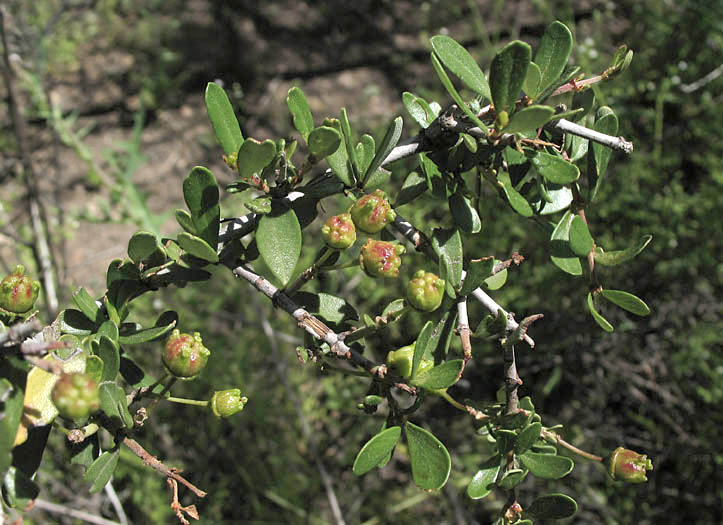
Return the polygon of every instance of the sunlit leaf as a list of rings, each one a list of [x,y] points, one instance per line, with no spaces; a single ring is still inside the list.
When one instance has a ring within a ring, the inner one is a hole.
[[[520,41],[513,41],[506,45],[492,60],[489,77],[489,83],[491,95],[497,114],[503,111],[511,114],[514,110],[516,101],[521,91],[531,59],[531,49],[529,45]]]
[[[475,475],[467,487],[467,495],[472,499],[481,499],[487,496],[494,488],[501,464],[501,457],[498,455],[494,455],[482,464],[479,471]]]
[[[600,327],[607,332],[613,332],[614,328],[596,309],[594,303],[592,293],[587,293],[587,303],[588,309],[591,314]]]
[[[353,467],[354,474],[358,475],[362,475],[376,467],[389,455],[396,445],[399,440],[401,433],[401,426],[393,426],[375,435],[365,444],[357,455]]]
[[[209,117],[211,121],[214,132],[218,141],[226,155],[236,154],[243,141],[243,136],[239,124],[229,100],[224,90],[217,84],[212,82],[207,85],[205,93],[205,103]]]
[[[313,117],[306,98],[302,90],[297,87],[293,87],[288,91],[287,104],[292,115],[294,126],[307,142],[310,134],[314,128]]]
[[[530,472],[537,477],[544,479],[559,479],[565,476],[573,470],[574,462],[569,458],[562,456],[536,453],[528,450],[520,455],[521,461]]]
[[[119,458],[119,449],[117,448],[110,451],[107,451],[102,454],[88,467],[84,477],[85,481],[91,483],[90,493],[96,493],[102,490],[111,478],[117,466]]]
[[[634,295],[624,291],[604,289],[600,294],[604,298],[612,303],[629,312],[639,316],[645,316],[649,315],[650,311],[649,307],[640,299]]]
[[[451,470],[451,458],[445,446],[432,434],[428,431],[407,421],[404,426],[414,481],[420,488],[428,490],[437,490],[446,484]]]
[[[276,279],[284,286],[289,283],[301,252],[302,237],[300,225],[295,213],[280,202],[275,202],[274,211],[270,214],[263,215],[260,220],[256,232],[256,239],[260,255]]]
[[[429,39],[434,52],[445,66],[457,76],[469,88],[486,99],[490,99],[490,89],[484,74],[474,59],[466,49],[449,36],[443,35],[437,35]]]
[[[540,85],[540,92],[552,84],[560,77],[568,61],[573,45],[573,38],[569,29],[562,22],[556,21],[547,27],[540,42],[540,45],[534,59],[535,64],[539,66],[541,74]]]

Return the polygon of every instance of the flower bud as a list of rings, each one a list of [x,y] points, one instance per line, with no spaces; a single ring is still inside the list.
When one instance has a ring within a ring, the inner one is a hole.
[[[431,312],[437,309],[440,305],[444,296],[445,285],[445,281],[434,274],[423,270],[418,270],[409,282],[407,286],[407,300],[412,307],[423,312]]]
[[[174,329],[165,346],[162,355],[163,362],[167,369],[175,376],[181,378],[192,378],[199,374],[206,364],[210,355],[210,351],[202,344],[202,340],[200,335],[197,331],[192,335],[184,333],[182,334],[178,329]]]
[[[404,379],[408,379],[411,375],[415,345],[412,344],[391,352],[387,353],[386,363],[390,372],[403,378]]]
[[[40,289],[40,283],[25,275],[25,268],[21,265],[17,265],[12,273],[4,278],[0,283],[0,307],[14,313],[24,313],[31,310],[38,296]]]
[[[365,273],[371,277],[397,277],[399,274],[399,267],[401,263],[401,256],[405,251],[404,246],[390,242],[373,240],[369,239],[364,245],[361,250],[360,261],[361,266]]]
[[[342,214],[330,217],[321,229],[323,241],[331,248],[339,250],[343,250],[352,246],[356,240],[356,229],[349,213]]]
[[[64,373],[56,382],[51,393],[51,398],[58,411],[59,415],[67,419],[74,420],[84,419],[99,408],[99,387],[89,374],[81,373]]]
[[[357,229],[368,234],[373,234],[382,230],[387,224],[395,219],[396,215],[390,204],[386,198],[386,194],[379,188],[372,193],[365,195],[356,201],[350,210],[351,217]]]
[[[248,400],[246,396],[242,397],[240,389],[228,389],[230,390],[216,391],[210,401],[209,406],[211,411],[216,417],[227,418],[241,411],[244,407]]]
[[[652,461],[645,454],[641,454],[622,447],[618,447],[610,454],[603,461],[607,468],[608,474],[613,480],[622,481],[629,483],[642,483],[647,482],[646,471],[653,469]]]

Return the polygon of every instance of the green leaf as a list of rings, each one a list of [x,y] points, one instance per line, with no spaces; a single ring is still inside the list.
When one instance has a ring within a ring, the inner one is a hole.
[[[184,181],[183,186],[184,199],[190,211],[193,224],[198,236],[215,249],[218,243],[219,228],[220,222],[219,191],[216,180],[211,171],[204,167],[196,166],[191,171]]]
[[[433,342],[434,324],[432,321],[427,321],[420,332],[415,343],[413,359],[410,377],[415,377],[420,363],[426,355],[431,355]]]
[[[273,212],[261,217],[256,232],[256,239],[260,255],[276,279],[284,286],[289,282],[299,258],[301,250],[302,238],[300,225],[295,213],[280,202],[275,202]]]
[[[439,257],[441,262],[442,256],[446,255],[449,259],[450,267],[449,266],[450,273],[445,278],[454,289],[458,289],[461,282],[463,267],[463,251],[460,233],[457,229],[446,229],[438,228],[433,230],[432,241],[432,245],[435,252]]]
[[[85,481],[91,483],[89,493],[96,493],[102,490],[111,478],[117,466],[119,458],[119,449],[117,448],[107,451],[100,455],[88,468],[84,477]]]
[[[257,197],[250,201],[244,203],[244,206],[252,212],[261,215],[271,212],[271,203],[272,199],[264,194],[264,195]]]
[[[555,112],[554,109],[548,106],[536,105],[532,105],[521,110],[513,114],[508,123],[503,129],[505,133],[518,133],[532,131],[536,130],[541,127],[551,119]]]
[[[520,41],[513,41],[506,45],[492,60],[489,77],[490,92],[497,114],[503,111],[510,113],[514,111],[516,101],[521,91],[531,59],[531,49],[529,45]]]
[[[434,120],[438,115],[438,110],[436,113],[430,104],[429,104],[423,99],[410,92],[404,92],[402,96],[404,105],[411,117],[425,130]]]
[[[504,455],[513,450],[515,443],[517,439],[517,434],[511,430],[501,429],[496,432],[495,439],[496,439],[498,452],[503,455]],[[502,395],[504,396],[504,391]]]
[[[304,138],[308,143],[309,136],[314,128],[313,117],[306,98],[302,90],[297,87],[293,87],[288,91],[287,102],[288,108],[292,115],[294,125],[297,130]]]
[[[87,357],[85,365],[85,373],[91,376],[96,383],[100,383],[102,378],[103,370],[103,360],[99,356],[95,355],[91,355]]]
[[[308,140],[308,145],[310,153],[317,159],[325,158],[338,150],[341,144],[342,138],[340,133],[334,128],[326,126],[322,126],[314,129],[309,135]]]
[[[445,71],[436,54],[432,53],[431,56],[432,63],[435,70],[443,85],[457,105],[473,123],[474,123],[481,129],[486,132],[489,131],[487,127],[476,115],[469,107],[467,103],[463,100],[455,88]]]
[[[337,177],[345,186],[350,187],[354,185],[354,181],[347,155],[346,147],[339,147],[335,152],[327,156],[326,160],[329,166]],[[338,132],[342,134],[341,122],[337,119],[325,119],[325,125],[332,127]]]
[[[485,76],[474,59],[466,49],[449,36],[443,35],[438,35],[431,38],[430,41],[432,48],[443,64],[458,77],[469,88],[486,99],[490,99],[490,89]]]
[[[540,175],[541,175],[547,180],[553,183],[562,185],[571,183],[577,180],[580,176],[580,172],[577,166],[565,160],[561,157],[540,151],[536,155],[531,158],[531,162]]]
[[[403,120],[401,116],[397,116],[389,125],[382,141],[377,150],[362,179],[362,186],[365,186],[368,181],[370,176],[376,172],[381,166],[384,161],[396,146],[400,139],[403,125]]]
[[[205,103],[210,120],[216,137],[226,155],[236,154],[243,141],[243,136],[239,124],[229,100],[224,90],[218,85],[212,82],[207,85],[205,93]]]
[[[413,377],[412,384],[418,386],[431,390],[437,390],[447,388],[456,383],[463,366],[463,360],[459,359],[444,362],[438,365],[424,371]]]
[[[66,441],[66,445],[69,449],[71,458],[69,463],[74,464],[81,465],[87,469],[97,457],[100,449],[98,433],[92,435],[87,437],[80,443],[73,443],[67,440]]]
[[[357,155],[358,165],[360,172],[365,172],[370,165],[376,150],[375,140],[371,135],[365,134],[361,137],[360,143],[358,143],[355,150]]]
[[[393,205],[395,209],[414,200],[427,191],[427,183],[426,179],[413,170],[406,178],[398,195]]]
[[[260,175],[263,169],[273,161],[276,155],[276,146],[274,142],[268,139],[262,142],[252,138],[249,138],[244,141],[239,150],[237,159],[239,176],[243,179],[249,179],[254,175]]]
[[[14,445],[23,412],[27,371],[27,363],[17,357],[9,357],[4,359],[0,371],[0,386],[2,386],[2,417],[0,417],[0,477],[10,467],[11,461],[10,453]]]
[[[512,469],[505,471],[500,479],[497,484],[502,488],[506,490],[510,490],[517,486],[524,480],[527,475],[529,471],[526,469]]]
[[[2,496],[8,506],[23,509],[33,500],[39,495],[39,488],[37,484],[22,471],[14,467],[10,467],[5,474],[2,483]]]
[[[549,202],[540,196],[535,200],[530,203],[540,215],[547,215],[563,211],[569,207],[573,199],[572,190],[568,187],[550,183],[543,180],[537,180],[541,190],[545,189]]]
[[[134,234],[129,241],[128,246],[128,254],[130,258],[136,265],[140,263],[162,248],[155,234],[145,231],[139,231]]]
[[[488,277],[484,279],[484,284],[488,290],[496,290],[501,288],[506,283],[507,275],[507,269],[503,269],[495,274]],[[494,264],[500,263],[501,261],[495,259]]]
[[[614,290],[603,290],[600,294],[607,300],[625,310],[639,316],[645,316],[649,315],[650,311],[649,307],[640,299],[634,295],[624,291]]]
[[[554,264],[567,273],[574,275],[582,275],[582,266],[578,257],[572,251],[569,244],[569,236],[570,226],[573,219],[572,213],[568,210],[563,215],[553,231],[550,241],[551,249],[551,259]]]
[[[593,155],[588,156],[589,161],[588,168],[589,192],[588,200],[592,202],[595,198],[600,186],[610,158],[613,149],[598,143],[594,142],[591,144]],[[598,132],[613,136],[617,134],[618,130],[618,119],[612,109],[604,105],[598,109],[596,113],[596,119],[592,129]]]
[[[324,293],[297,292],[293,297],[295,302],[311,313],[319,316],[329,323],[336,324],[340,323],[346,320],[358,320],[358,315],[356,311],[344,298]]]
[[[94,300],[82,286],[73,294],[72,301],[78,307],[85,317],[94,323],[100,322],[99,316],[100,310]]]
[[[527,469],[534,475],[543,479],[559,479],[567,475],[574,467],[574,463],[570,458],[562,456],[536,453],[528,450],[520,455],[520,459]]]
[[[479,471],[475,475],[467,487],[467,495],[472,499],[481,499],[485,497],[494,489],[495,483],[500,469],[501,459],[501,455],[494,455],[482,464]]]
[[[542,37],[539,48],[535,56],[535,62],[540,68],[541,75],[540,86],[540,90],[544,90],[560,77],[567,64],[573,45],[573,38],[569,29],[562,22],[556,21],[547,27]]]
[[[584,220],[581,216],[575,215],[571,222],[569,234],[569,241],[571,250],[579,257],[585,257],[589,254],[593,247],[594,241]]]
[[[401,433],[401,426],[393,426],[375,435],[362,447],[355,460],[353,467],[353,472],[358,476],[362,475],[376,467],[391,453],[399,440]]]
[[[97,356],[100,357],[103,362],[103,370],[101,378],[101,381],[114,381],[120,369],[120,358],[119,347],[109,338],[105,336],[101,336],[98,342],[97,347],[94,351]]]
[[[529,203],[514,187],[512,183],[508,172],[500,170],[497,177],[498,183],[500,183],[507,199],[514,211],[524,217],[531,217],[534,213]]]
[[[197,233],[195,229],[191,215],[186,210],[180,209],[175,209],[175,216],[176,220],[181,227],[187,232],[196,235]]]
[[[575,500],[564,494],[556,493],[538,497],[524,512],[524,516],[542,519],[563,519],[574,515],[577,511],[577,504]]]
[[[588,309],[591,314],[600,327],[607,332],[613,332],[614,328],[595,308],[592,293],[588,293],[587,298],[587,303]]]
[[[487,259],[475,260],[470,260],[466,272],[462,286],[459,292],[460,297],[468,295],[483,284],[485,279],[489,276],[492,271],[494,264],[494,258],[485,258]]]
[[[524,453],[531,448],[534,443],[538,440],[542,429],[541,423],[537,422],[531,424],[526,427],[519,433],[514,446],[515,453],[519,455]],[[532,474],[535,474],[534,470]]]
[[[69,308],[61,312],[58,317],[60,328],[63,333],[76,335],[79,336],[85,336],[95,332],[97,325],[89,320],[87,317],[78,310],[72,309]]]
[[[219,259],[215,249],[210,246],[204,239],[182,231],[177,238],[178,245],[187,253],[202,260],[212,263],[217,263]]]
[[[427,490],[437,490],[446,484],[451,470],[451,458],[445,446],[432,434],[428,431],[407,421],[404,428],[407,441],[414,482],[421,488]]]
[[[360,165],[358,161],[353,141],[350,122],[345,108],[341,108],[341,116],[340,123],[348,159],[351,170],[351,177],[355,183],[360,179],[361,173]]]
[[[644,235],[636,244],[627,249],[616,251],[604,252],[602,248],[598,246],[594,252],[595,262],[603,266],[616,266],[633,258],[639,254],[649,243],[652,239],[652,235]]]
[[[152,384],[156,383],[156,378],[150,375],[146,374],[144,370],[139,367],[134,361],[127,357],[121,357],[120,372],[124,380],[133,388],[139,388],[152,385]]]
[[[133,419],[128,410],[127,405],[126,395],[122,388],[112,382],[105,382],[100,384],[99,391],[100,407],[104,414],[112,420],[116,424],[126,428],[133,428]]]
[[[528,67],[524,83],[523,81],[522,89],[530,99],[534,100],[540,91],[541,71],[537,63],[531,62]]]
[[[178,315],[174,312],[168,311],[160,316],[154,327],[143,329],[135,329],[129,332],[125,332],[119,336],[119,342],[124,345],[131,344],[138,344],[152,341],[161,338],[173,329],[177,325]]]
[[[468,198],[464,196],[460,189],[450,196],[448,204],[455,223],[460,229],[466,233],[473,234],[477,233],[481,230],[482,226],[481,220],[477,211],[471,204]]]

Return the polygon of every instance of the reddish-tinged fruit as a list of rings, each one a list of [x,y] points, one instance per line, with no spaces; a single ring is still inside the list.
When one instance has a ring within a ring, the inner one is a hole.
[[[622,481],[629,483],[642,483],[647,482],[646,471],[653,469],[652,461],[644,454],[640,454],[631,450],[622,447],[618,447],[608,456],[603,461],[607,468],[608,474],[613,480]]]
[[[17,265],[12,273],[4,278],[0,283],[0,307],[8,311],[15,313],[24,313],[31,310],[38,296],[40,289],[40,283],[25,275],[25,268],[21,265]]]
[[[322,227],[321,231],[324,242],[331,248],[339,250],[343,250],[352,246],[356,240],[356,229],[349,212],[342,214],[330,217]]]
[[[193,334],[181,333],[178,329],[174,329],[165,346],[162,355],[163,362],[167,369],[175,376],[181,378],[192,378],[199,374],[206,364],[210,355],[210,351],[202,344],[202,339],[198,331]]]
[[[411,375],[415,345],[411,344],[394,351],[390,351],[387,355],[386,362],[389,372],[399,376],[407,380]]]
[[[404,246],[390,242],[373,240],[369,239],[363,246],[361,250],[360,263],[362,268],[366,274],[372,277],[397,277],[399,274],[399,267],[401,263],[401,256],[405,251]]]
[[[434,274],[423,270],[418,270],[409,282],[407,286],[407,299],[410,305],[416,309],[425,312],[431,312],[437,309],[440,305],[444,295],[445,285],[445,281]]]
[[[243,409],[248,400],[244,395],[242,398],[240,389],[228,389],[230,390],[216,391],[210,401],[209,406],[212,413],[217,417],[226,418],[235,414]]]
[[[368,234],[373,234],[379,232],[390,222],[394,221],[396,214],[386,198],[386,194],[382,190],[378,189],[372,193],[365,195],[356,201],[350,210],[351,217],[355,225],[358,230]]]
[[[84,419],[99,408],[99,387],[89,374],[81,373],[64,373],[56,382],[51,393],[51,398],[58,411],[59,415],[67,419],[74,420]]]

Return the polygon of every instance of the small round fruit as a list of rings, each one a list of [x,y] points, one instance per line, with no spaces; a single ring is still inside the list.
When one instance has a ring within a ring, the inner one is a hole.
[[[211,352],[202,343],[202,339],[198,331],[193,334],[181,333],[178,329],[174,329],[165,346],[162,355],[163,362],[170,373],[179,378],[188,379],[197,376],[206,365]]]
[[[434,274],[423,270],[418,270],[409,282],[407,286],[407,299],[410,305],[416,309],[423,312],[431,312],[437,309],[441,304],[444,295],[445,285],[445,281]]]
[[[378,233],[390,222],[394,221],[396,214],[386,198],[386,194],[379,188],[373,192],[365,195],[356,201],[350,210],[350,213],[355,225],[358,230],[368,234]]]
[[[386,362],[389,372],[408,380],[411,375],[415,345],[411,344],[394,351],[390,351],[387,355]]]
[[[384,241],[379,241],[370,239],[361,249],[360,264],[365,273],[371,277],[389,277],[393,278],[398,277],[401,263],[401,255],[406,251],[402,245]]]
[[[241,411],[244,407],[248,400],[248,398],[241,395],[240,389],[227,389],[229,390],[216,391],[210,401],[209,406],[210,410],[216,417],[227,418]]]
[[[0,307],[11,312],[20,314],[25,313],[31,310],[38,296],[40,289],[40,283],[25,275],[25,268],[21,265],[17,265],[12,273],[4,278],[0,283]]]
[[[51,398],[61,416],[67,419],[74,420],[84,419],[99,408],[99,390],[98,386],[91,376],[84,373],[64,373],[56,382],[51,393]]]
[[[328,219],[321,229],[323,241],[332,249],[343,250],[352,246],[356,240],[356,229],[349,213],[345,213],[339,215],[333,216]]]

